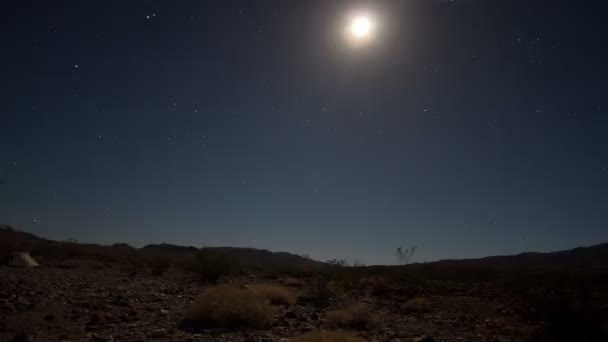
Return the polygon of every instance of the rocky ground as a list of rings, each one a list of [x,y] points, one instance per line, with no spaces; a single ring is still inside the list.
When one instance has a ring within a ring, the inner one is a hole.
[[[338,290],[327,306],[319,307],[300,299],[296,305],[278,308],[273,326],[265,330],[235,330],[213,329],[193,330],[182,325],[184,314],[194,300],[208,285],[201,284],[194,275],[171,269],[161,276],[153,276],[148,272],[98,264],[73,264],[29,269],[0,266],[0,341],[144,341],[148,340],[189,341],[287,341],[308,331],[327,328],[326,316],[330,310],[341,309],[353,303],[365,303],[372,310],[376,323],[373,328],[353,333],[370,341],[526,341],[537,328],[520,318],[513,309],[514,299],[488,289],[454,284],[429,285],[418,295],[428,299],[428,306],[418,312],[404,313],[401,306],[411,295],[397,291],[375,296],[364,289]],[[251,277],[228,280],[240,285],[265,281]],[[302,286],[293,289],[300,294],[307,285]]]

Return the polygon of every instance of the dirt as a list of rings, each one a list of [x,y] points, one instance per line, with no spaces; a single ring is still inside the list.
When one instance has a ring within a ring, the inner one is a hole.
[[[287,341],[308,331],[328,328],[326,318],[329,311],[343,308],[354,303],[365,303],[373,312],[375,324],[373,328],[353,333],[370,341],[527,341],[539,327],[521,319],[513,308],[517,305],[514,299],[490,289],[452,284],[428,285],[415,296],[425,298],[425,307],[415,312],[404,312],[402,305],[412,298],[412,294],[390,291],[378,296],[363,288],[337,290],[327,306],[319,307],[308,301],[302,300],[290,307],[278,307],[272,328],[262,330],[192,329],[183,325],[183,315],[196,297],[210,285],[201,284],[194,275],[171,269],[161,276],[155,276],[143,270],[126,270],[125,267],[78,263],[72,265],[48,266],[33,269],[0,267],[0,341],[225,341],[254,342]],[[264,281],[254,277],[225,280],[240,285]],[[305,279],[304,286],[293,290],[302,295],[308,283]]]

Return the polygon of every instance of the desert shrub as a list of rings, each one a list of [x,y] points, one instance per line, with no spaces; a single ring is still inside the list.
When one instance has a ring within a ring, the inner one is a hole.
[[[197,252],[192,261],[188,266],[188,268],[198,274],[203,282],[215,283],[222,277],[232,274],[238,270],[238,264],[236,260],[220,252],[202,249]]]
[[[220,327],[263,327],[270,324],[274,313],[268,299],[263,297],[251,290],[226,286],[209,289],[197,298],[186,314],[187,323],[196,325]]]
[[[326,263],[327,264],[331,266],[335,266],[344,267],[349,266],[348,262],[347,261],[343,259],[339,259],[333,258],[334,259],[327,260]]]
[[[346,332],[336,331],[313,331],[301,336],[297,337],[292,340],[294,342],[365,342],[365,340],[356,336]]]
[[[337,310],[329,312],[327,316],[327,321],[330,326],[336,328],[365,329],[371,328],[374,324],[373,315],[367,306],[362,304],[355,304],[343,310]]]
[[[374,296],[378,297],[382,297],[386,295],[391,292],[391,288],[387,282],[383,279],[373,278],[374,279],[370,279],[365,282],[369,286],[371,294]]]
[[[304,298],[309,301],[319,306],[323,306],[328,304],[331,298],[332,292],[329,285],[329,280],[324,276],[320,275],[314,278],[313,278]]]
[[[431,303],[427,298],[417,297],[419,298],[414,298],[407,301],[400,306],[401,313],[417,313],[417,314],[429,312],[431,309]]]
[[[282,283],[286,286],[298,288],[302,286],[302,282],[300,279],[294,278],[286,278],[282,280]]]
[[[13,253],[17,251],[17,246],[16,242],[8,240],[0,240],[0,260],[4,262],[8,260],[8,259]]]
[[[151,257],[148,261],[148,265],[149,263],[150,270],[153,275],[160,276],[165,273],[165,272],[171,265],[171,259],[167,257],[163,257],[160,256],[156,257]]]
[[[258,284],[250,287],[253,292],[269,300],[270,303],[274,305],[291,305],[295,304],[296,298],[294,294],[288,289],[284,287],[276,285],[262,284]]]

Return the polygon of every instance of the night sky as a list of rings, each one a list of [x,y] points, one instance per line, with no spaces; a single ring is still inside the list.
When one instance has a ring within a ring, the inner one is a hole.
[[[358,1],[217,1],[17,1],[2,5],[2,98],[0,102],[0,221],[45,237],[103,243],[126,242],[137,246],[162,242],[200,246],[247,246],[300,253],[322,260],[335,257],[371,263],[395,263],[394,248],[418,244],[417,261],[564,249],[608,241],[608,56],[606,11],[601,1],[467,0]],[[375,25],[368,41],[355,46],[347,40],[345,28],[352,13],[367,13]]]

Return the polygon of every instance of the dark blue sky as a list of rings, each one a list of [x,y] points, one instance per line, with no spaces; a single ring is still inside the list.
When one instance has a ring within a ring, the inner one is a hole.
[[[201,245],[248,246],[305,253],[319,259],[338,257],[370,263],[393,263],[396,246],[418,244],[417,261],[570,248],[608,241],[608,81],[605,11],[601,1],[467,0],[443,1],[219,1],[21,1],[3,5],[0,150],[0,221],[46,237],[106,243],[122,241],[138,245],[155,242]],[[343,35],[345,15],[363,8],[377,18],[373,39],[364,48],[349,47]]]

